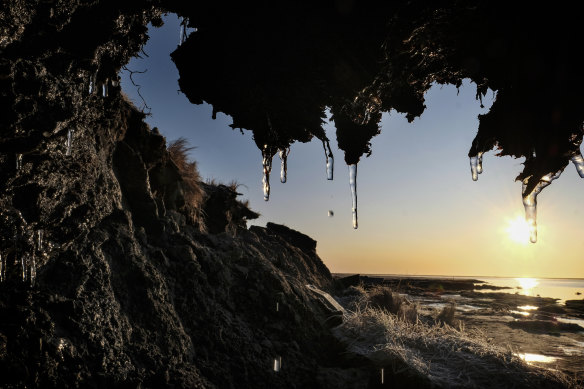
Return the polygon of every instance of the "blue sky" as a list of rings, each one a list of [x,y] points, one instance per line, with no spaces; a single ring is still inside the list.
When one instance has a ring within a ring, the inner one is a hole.
[[[485,109],[475,99],[475,87],[467,82],[458,90],[452,86],[435,86],[426,95],[427,110],[411,124],[399,113],[383,114],[382,134],[373,139],[373,154],[358,164],[359,230],[352,229],[348,173],[341,151],[337,149],[334,128],[330,123],[325,126],[335,157],[335,180],[326,181],[324,152],[318,139],[306,144],[293,144],[288,161],[288,183],[279,183],[280,158],[274,157],[270,202],[263,201],[261,155],[247,130],[243,134],[228,127],[232,119],[221,113],[212,121],[210,105],[192,105],[178,89],[178,73],[169,55],[178,45],[179,25],[176,15],[168,15],[164,27],[149,30],[150,38],[145,50],[149,57],[135,58],[127,67],[132,70],[149,70],[133,76],[153,114],[146,119],[152,127],[157,126],[168,141],[184,136],[195,148],[191,157],[197,161],[201,176],[229,184],[234,179],[241,184],[240,191],[262,217],[252,223],[262,225],[269,221],[285,224],[318,240],[318,254],[333,272],[393,274],[480,275],[530,277],[584,277],[584,266],[580,260],[584,245],[580,220],[584,215],[583,197],[584,185],[573,166],[568,166],[563,175],[540,194],[538,212],[539,238],[538,244],[521,244],[511,240],[506,230],[510,220],[523,215],[520,183],[513,180],[522,169],[522,159],[494,157],[494,150],[486,154],[483,160],[484,172],[476,183],[472,181],[467,153],[478,127],[478,114],[487,112],[492,102],[491,92],[484,100]],[[122,89],[138,106],[142,104],[126,73],[122,71]],[[329,209],[335,212],[333,217],[328,216]]]

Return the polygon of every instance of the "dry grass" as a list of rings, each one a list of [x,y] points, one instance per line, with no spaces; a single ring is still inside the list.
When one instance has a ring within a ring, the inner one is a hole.
[[[202,210],[204,197],[203,192],[200,186],[201,177],[198,171],[196,162],[189,159],[188,154],[195,147],[189,147],[186,138],[180,138],[170,142],[167,148],[171,159],[177,167],[180,175],[182,179],[185,204],[185,210],[191,221],[197,225],[202,231],[205,230],[203,214]]]
[[[450,325],[451,327],[455,327],[459,324],[455,318],[456,312],[456,302],[451,302],[443,308],[437,317],[436,320],[438,323]]]
[[[377,366],[394,367],[394,373],[403,372],[429,380],[431,384],[441,387],[478,388],[536,387],[541,388],[564,388],[577,387],[575,382],[559,372],[541,369],[528,365],[509,350],[488,343],[483,333],[461,331],[449,326],[430,325],[417,320],[413,322],[400,319],[398,315],[367,306],[362,307],[347,315],[343,324],[335,329],[335,335],[348,345],[349,350],[372,360]]]
[[[410,377],[419,377],[412,383],[425,382],[431,386],[454,388],[507,388],[511,387],[532,388],[568,388],[579,387],[576,381],[557,371],[547,370],[528,365],[509,349],[489,343],[486,335],[479,331],[465,331],[462,322],[456,324],[455,317],[456,304],[452,303],[446,306],[435,320],[418,317],[417,306],[385,286],[373,286],[367,290],[363,285],[346,289],[343,301],[348,312],[344,319],[344,323],[334,329],[336,336],[347,345],[349,351],[366,357],[378,366],[385,367],[388,373],[404,374]]]

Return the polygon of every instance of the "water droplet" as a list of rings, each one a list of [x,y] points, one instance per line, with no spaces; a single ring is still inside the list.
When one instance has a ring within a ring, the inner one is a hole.
[[[281,364],[282,360],[281,356],[278,356],[278,357],[274,359],[273,364],[273,369],[275,372],[279,372],[281,369]]]
[[[276,305],[276,312],[279,312],[279,302],[277,302]]]
[[[281,160],[281,172],[280,177],[281,183],[286,183],[287,179],[287,156],[288,156],[290,152],[290,148],[288,148],[284,150],[280,149],[279,152],[279,156]]]
[[[326,164],[326,168],[327,180],[333,180],[334,166],[334,157],[331,150],[330,145],[328,140],[324,141],[323,142],[323,146],[325,154]]]
[[[69,129],[68,132],[67,136],[66,149],[66,156],[71,156],[72,148],[72,142],[74,131],[75,130]]]
[[[576,168],[576,169],[578,173],[581,178],[584,178],[584,159],[581,153],[579,151],[572,155],[571,160]]]
[[[381,384],[384,384],[384,368],[381,368]]]
[[[522,198],[525,211],[526,222],[528,223],[530,235],[530,240],[533,244],[537,242],[537,196],[544,188],[550,185],[552,181],[560,177],[563,169],[553,174],[548,174],[542,177],[530,194],[525,194],[528,180],[527,178],[523,180],[522,191]]]
[[[23,155],[21,154],[16,154],[16,170],[20,170],[22,167],[22,163]]]
[[[334,213],[331,209],[330,211],[329,209],[328,214],[329,217],[333,217],[334,215]]]
[[[269,200],[270,192],[270,185],[269,181],[272,165],[272,160],[273,154],[271,153],[271,149],[268,145],[264,145],[264,149],[262,150],[262,154],[263,176],[262,183],[263,181],[263,186],[264,200],[267,201]]]
[[[483,152],[479,152],[477,155],[473,156],[470,157],[470,164],[471,168],[472,178],[473,182],[478,180],[478,174],[481,174],[483,171],[482,164],[482,160]]]
[[[357,164],[348,165],[349,173],[349,182],[351,191],[352,203],[352,214],[353,228],[356,229],[358,228],[357,204]]]

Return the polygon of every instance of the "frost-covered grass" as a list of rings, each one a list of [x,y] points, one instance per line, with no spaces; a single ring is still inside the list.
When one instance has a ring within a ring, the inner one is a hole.
[[[441,387],[480,388],[534,387],[541,388],[553,388],[578,387],[574,381],[558,371],[548,370],[528,365],[510,350],[488,342],[486,335],[478,331],[463,330],[461,326],[454,327],[444,324],[447,320],[433,320],[407,319],[398,313],[411,304],[402,302],[396,314],[386,309],[381,309],[372,304],[367,292],[361,289],[361,295],[354,299],[343,324],[335,329],[335,335],[348,345],[349,351],[365,356],[374,362],[377,366],[384,367],[387,374],[399,372],[418,377],[429,384]],[[451,311],[444,312],[444,319],[450,319]],[[391,292],[385,291],[386,298]]]

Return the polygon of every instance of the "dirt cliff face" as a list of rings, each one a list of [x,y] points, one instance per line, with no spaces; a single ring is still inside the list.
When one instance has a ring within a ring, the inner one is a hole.
[[[146,2],[73,1],[51,2],[10,1],[0,5],[0,100],[5,109],[0,117],[0,253],[2,260],[2,280],[0,284],[0,386],[8,388],[47,387],[309,387],[314,383],[318,366],[331,358],[313,345],[327,345],[327,313],[305,292],[305,283],[327,288],[332,278],[307,237],[275,228],[245,230],[245,220],[256,215],[236,200],[236,193],[228,187],[204,186],[200,205],[209,220],[192,218],[185,180],[166,148],[165,139],[145,125],[144,116],[126,101],[118,86],[117,72],[135,54],[146,39],[146,23],[158,21],[159,12]],[[281,358],[282,370],[274,372],[274,359]]]

